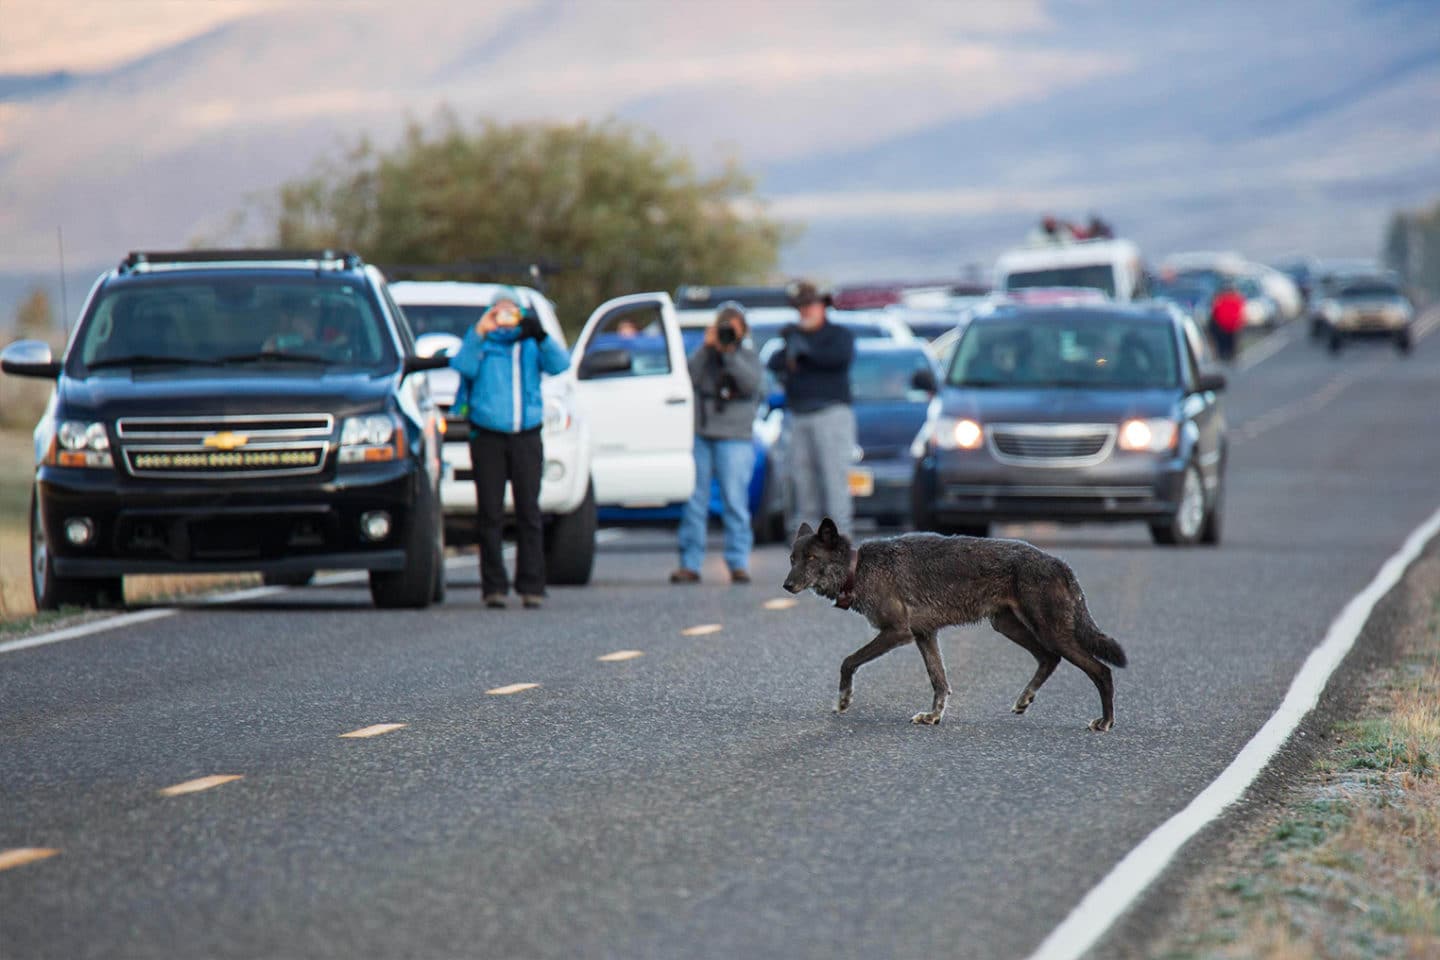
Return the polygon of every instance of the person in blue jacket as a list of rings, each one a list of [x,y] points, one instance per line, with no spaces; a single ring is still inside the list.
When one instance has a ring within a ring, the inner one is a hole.
[[[507,481],[512,491],[517,532],[517,559],[514,585],[526,608],[538,608],[544,603],[546,576],[543,548],[543,524],[539,498],[544,459],[541,431],[543,421],[542,374],[557,374],[569,368],[568,352],[547,334],[533,308],[528,309],[515,289],[501,286],[490,308],[466,335],[450,366],[460,374],[461,385],[455,406],[464,410],[471,427],[470,447],[477,498],[477,537],[480,553],[482,599],[489,608],[504,608],[510,587],[503,559],[504,494]]]

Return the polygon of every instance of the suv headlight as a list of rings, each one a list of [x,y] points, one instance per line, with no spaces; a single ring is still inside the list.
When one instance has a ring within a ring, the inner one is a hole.
[[[1166,418],[1152,418],[1150,419],[1132,419],[1121,423],[1118,436],[1118,445],[1121,450],[1139,452],[1164,452],[1173,449],[1178,435],[1178,425],[1173,421]]]
[[[346,419],[342,425],[339,458],[340,464],[387,461],[401,458],[405,451],[405,434],[392,414],[370,414]]]
[[[1319,311],[1326,320],[1333,323],[1338,321],[1343,312],[1342,308],[1338,302],[1331,300],[1324,300],[1320,305]]]
[[[108,433],[103,422],[72,420],[65,420],[59,424],[50,451],[46,458],[47,463],[69,467],[112,468],[113,464]]]

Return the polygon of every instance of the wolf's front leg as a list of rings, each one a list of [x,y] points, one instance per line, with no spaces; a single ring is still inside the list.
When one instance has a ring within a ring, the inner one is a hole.
[[[932,684],[933,694],[932,708],[930,712],[917,714],[912,717],[912,723],[924,725],[937,725],[943,717],[950,689],[948,684],[936,634],[916,631],[915,640],[924,660]]]
[[[858,667],[873,660],[895,648],[911,641],[912,637],[908,631],[888,628],[883,630],[870,642],[844,659],[840,672],[839,696],[835,710],[842,713],[849,707],[852,697],[853,676]]]

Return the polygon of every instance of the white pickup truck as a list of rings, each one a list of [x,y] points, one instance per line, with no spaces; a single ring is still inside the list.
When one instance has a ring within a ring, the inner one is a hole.
[[[545,457],[539,503],[546,518],[546,577],[551,584],[583,584],[589,581],[594,559],[597,505],[648,506],[688,500],[694,485],[692,388],[675,310],[668,293],[633,294],[608,301],[593,312],[572,350],[570,370],[542,381],[545,411],[542,433]],[[424,355],[454,354],[463,336],[495,298],[496,284],[485,283],[400,281],[388,286],[417,335],[417,351]],[[441,489],[449,542],[472,539],[476,506],[466,422],[449,419],[444,450],[445,466]],[[552,303],[535,289],[515,286],[550,335],[566,343]],[[442,369],[428,374],[437,403],[448,412],[459,386],[458,373]],[[514,509],[507,490],[507,510]]]

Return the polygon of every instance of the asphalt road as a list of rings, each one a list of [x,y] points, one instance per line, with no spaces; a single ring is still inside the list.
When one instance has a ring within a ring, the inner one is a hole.
[[[1132,667],[1117,673],[1117,728],[1106,736],[1085,729],[1099,707],[1089,680],[1064,664],[1023,718],[1008,710],[1034,667],[1027,653],[984,628],[948,631],[941,639],[955,694],[940,728],[908,724],[931,696],[919,654],[901,649],[861,670],[849,714],[831,714],[839,660],[870,637],[863,620],[807,595],[789,609],[768,609],[786,569],[784,549],[759,550],[752,587],[729,587],[713,554],[704,586],[669,587],[673,542],[665,531],[628,531],[605,546],[591,587],[556,591],[543,611],[485,611],[470,563],[452,568],[450,602],[433,612],[376,612],[358,585],[314,587],[223,606],[195,605],[174,616],[0,656],[0,848],[56,848],[58,856],[0,871],[0,957],[559,957],[1017,957],[1030,951],[1117,859],[1213,778],[1266,718],[1331,619],[1440,500],[1440,336],[1426,337],[1410,358],[1360,344],[1336,360],[1300,338],[1233,380],[1228,400],[1233,442],[1224,545],[1218,549],[1156,549],[1142,527],[1014,528],[1073,564],[1098,623],[1127,647]],[[210,774],[242,777],[202,792],[164,797],[161,789]],[[339,736],[378,722],[408,725],[370,739]],[[525,682],[540,686],[503,696],[485,691]],[[596,659],[620,649],[644,655],[615,663]]]

